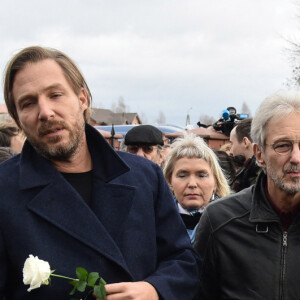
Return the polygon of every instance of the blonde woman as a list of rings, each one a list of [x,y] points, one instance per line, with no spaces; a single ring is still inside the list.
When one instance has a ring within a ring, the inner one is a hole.
[[[212,149],[210,149],[202,138],[192,134],[187,134],[183,137],[177,138],[172,145],[172,149],[169,154],[168,159],[164,168],[164,175],[173,193],[177,203],[179,212],[187,229],[192,243],[194,242],[195,234],[198,223],[205,206],[212,200],[226,196],[230,193],[230,188],[219,164],[216,156]]]

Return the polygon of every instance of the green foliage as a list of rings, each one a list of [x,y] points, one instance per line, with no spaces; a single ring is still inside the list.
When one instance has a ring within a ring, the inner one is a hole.
[[[101,299],[105,299],[106,295],[106,291],[104,285],[101,285],[99,282],[99,286],[95,286],[94,289],[94,293],[97,298]]]
[[[76,274],[79,280],[83,280],[83,281],[87,280],[88,274],[87,270],[83,268],[79,267],[77,268],[76,269]]]
[[[76,274],[78,279],[69,282],[73,287],[72,292],[71,290],[70,295],[74,295],[77,291],[81,292],[85,292],[87,286],[92,288],[94,289],[89,291],[87,297],[92,291],[98,299],[104,300],[106,296],[106,292],[105,287],[106,282],[99,275],[99,273],[95,272],[88,273],[86,269],[79,267],[80,268],[76,268]],[[76,298],[72,298],[71,300],[76,300]],[[97,283],[98,280],[98,285]]]
[[[99,273],[95,272],[91,272],[90,274],[89,272],[87,284],[90,287],[94,287],[96,283],[96,281],[100,278]]]

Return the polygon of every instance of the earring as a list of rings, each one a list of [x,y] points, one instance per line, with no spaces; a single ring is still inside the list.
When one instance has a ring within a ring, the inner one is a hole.
[[[211,201],[215,199],[215,192],[214,190],[211,197]]]

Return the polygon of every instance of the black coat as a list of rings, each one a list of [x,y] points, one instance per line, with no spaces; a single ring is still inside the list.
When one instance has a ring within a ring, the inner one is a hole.
[[[235,176],[235,177],[230,185],[231,189],[235,192],[238,192],[256,183],[257,178],[261,171],[261,168],[257,165],[255,156],[252,156],[252,158],[248,159],[245,163],[244,167],[243,167],[239,170]]]
[[[300,264],[300,216],[298,212],[287,232],[283,231],[279,217],[267,199],[264,191],[266,183],[266,175],[261,173],[255,186],[250,187],[240,192],[216,201],[208,206],[201,218],[196,235],[194,247],[203,259],[203,265],[200,277],[200,289],[197,299],[206,300],[238,299],[247,300],[273,300],[277,299],[300,300],[300,280],[299,276]]]
[[[87,139],[93,162],[93,187],[91,208],[86,203],[50,162],[35,152],[29,143],[25,143],[22,153],[4,162],[0,166],[0,299],[11,300],[36,299],[41,300],[70,299],[69,292],[73,289],[68,280],[53,278],[50,286],[43,286],[28,293],[22,281],[22,269],[26,258],[31,254],[49,262],[51,268],[56,274],[75,277],[75,267],[84,267],[90,272],[98,272],[109,283],[125,281],[147,281],[155,287],[163,299],[191,299],[197,287],[198,275],[197,257],[192,248],[186,231],[179,216],[168,186],[158,165],[148,160],[126,153],[116,153],[96,130],[87,125]]]

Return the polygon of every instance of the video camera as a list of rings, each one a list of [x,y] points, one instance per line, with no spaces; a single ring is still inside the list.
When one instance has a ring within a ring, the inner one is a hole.
[[[215,130],[220,131],[226,135],[226,136],[230,136],[230,133],[233,128],[238,121],[244,119],[248,118],[248,114],[236,114],[236,110],[235,107],[227,107],[227,109],[224,109],[222,112],[222,117],[216,122],[212,125]]]

